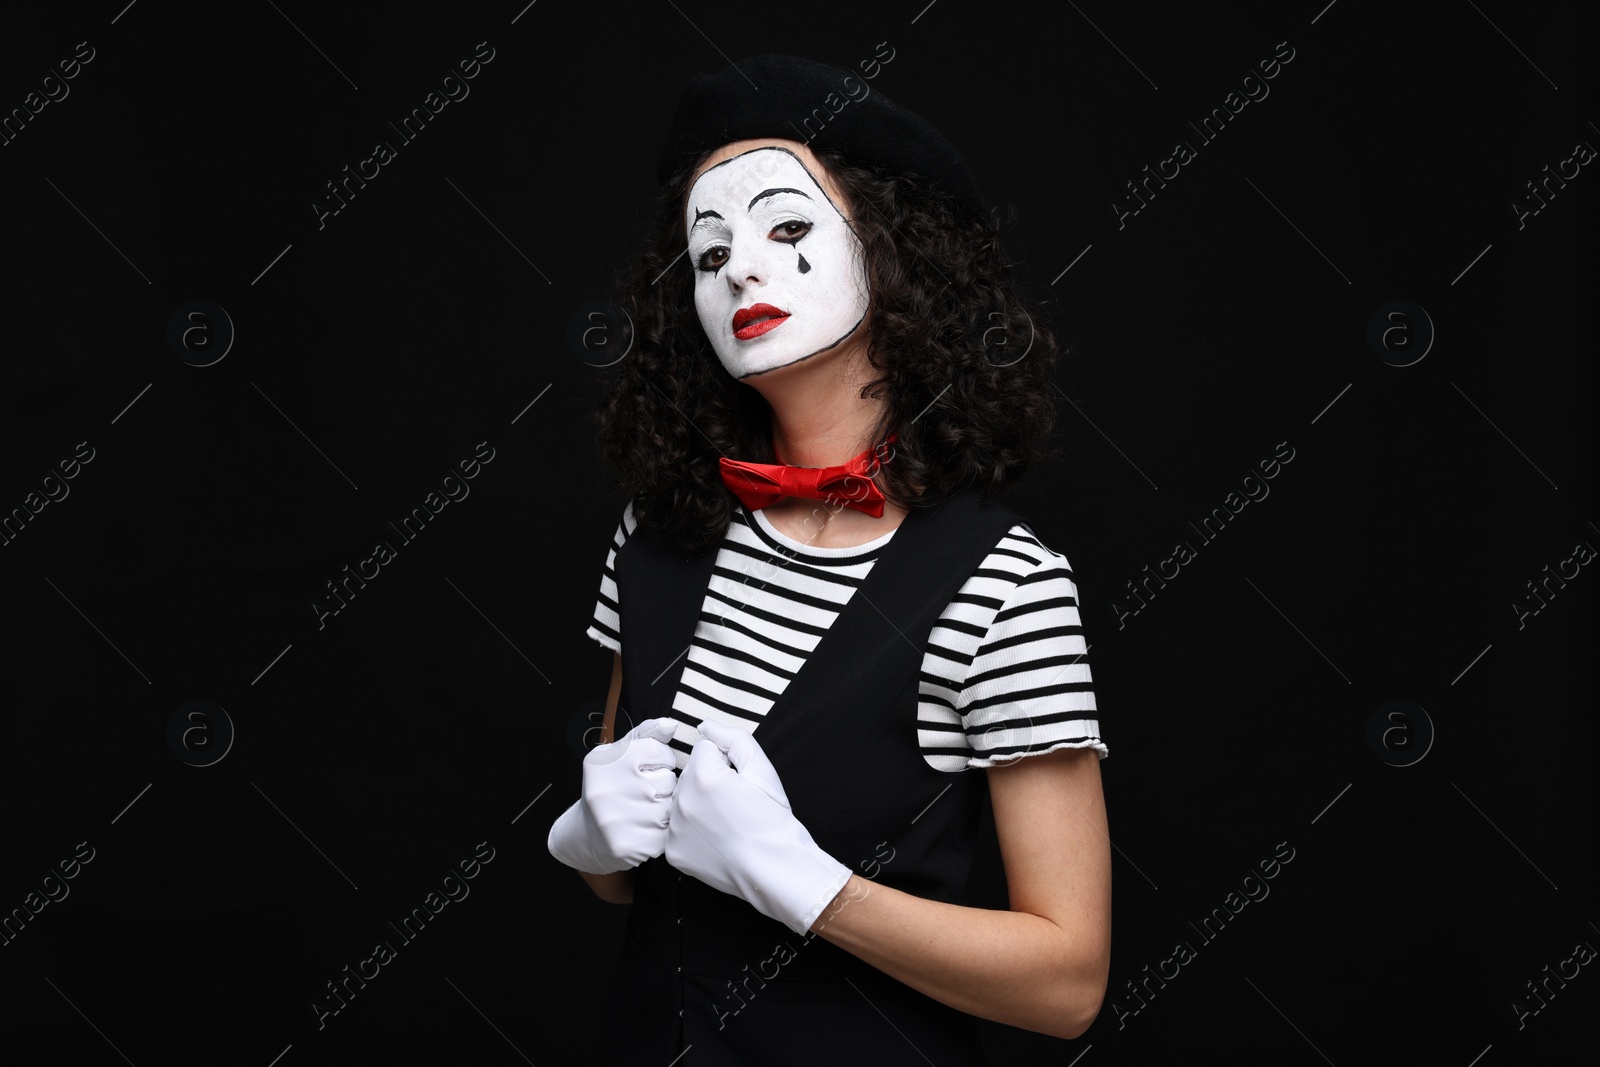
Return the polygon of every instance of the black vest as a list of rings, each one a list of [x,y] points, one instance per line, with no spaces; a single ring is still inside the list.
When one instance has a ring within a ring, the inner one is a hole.
[[[962,903],[988,778],[983,773],[935,771],[919,751],[917,725],[920,668],[931,629],[957,592],[1019,516],[970,490],[930,509],[913,509],[880,552],[863,583],[753,733],[776,768],[796,816],[821,848],[862,876],[927,899]],[[606,1064],[666,1066],[691,1046],[681,1066],[884,1063],[921,1061],[909,1044],[942,1067],[984,1063],[974,1018],[925,996],[814,934],[799,935],[740,900],[682,874],[658,856],[638,868],[623,950],[597,1023]],[[623,649],[622,722],[669,716],[718,549],[691,556],[639,527],[615,555]]]

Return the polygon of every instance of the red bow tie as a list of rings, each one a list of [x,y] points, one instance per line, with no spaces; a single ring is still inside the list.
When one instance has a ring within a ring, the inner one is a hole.
[[[766,507],[787,496],[833,501],[874,517],[882,517],[885,497],[867,473],[881,465],[882,458],[873,459],[895,437],[891,435],[882,446],[867,450],[845,464],[818,468],[797,467],[784,464],[766,464],[720,458],[719,465],[724,483],[748,510],[757,510]]]

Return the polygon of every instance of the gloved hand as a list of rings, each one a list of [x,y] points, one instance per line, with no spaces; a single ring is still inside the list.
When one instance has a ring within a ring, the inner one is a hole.
[[[583,760],[582,795],[553,823],[548,840],[549,851],[561,862],[582,871],[603,875],[630,868],[663,853],[672,795],[676,787],[675,756],[667,744],[677,726],[670,718],[652,718],[642,722],[616,742],[596,746]]]
[[[850,878],[851,870],[821,849],[793,813],[778,775],[756,739],[746,731],[704,722],[698,729],[706,740],[697,742],[672,796],[664,856],[671,865],[717,889],[745,900],[765,915],[803,935]]]

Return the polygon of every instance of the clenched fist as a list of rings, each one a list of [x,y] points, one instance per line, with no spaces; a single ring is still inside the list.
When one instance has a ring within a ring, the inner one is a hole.
[[[634,867],[664,852],[672,799],[677,780],[675,755],[666,743],[677,729],[675,721],[665,718],[646,719],[619,740],[595,747],[583,760],[582,795],[553,823],[548,840],[549,852],[564,864],[589,873],[606,874]]]

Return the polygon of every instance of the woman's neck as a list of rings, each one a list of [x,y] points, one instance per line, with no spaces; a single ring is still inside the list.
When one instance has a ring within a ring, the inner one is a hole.
[[[872,379],[863,348],[847,354],[826,354],[764,374],[748,381],[763,394],[772,412],[773,443],[779,462],[813,468],[843,464],[881,442],[873,438],[882,412],[882,401],[862,398],[861,389]],[[814,360],[826,361],[812,366]]]
[[[813,365],[811,359],[761,376],[758,387],[772,410],[773,441],[778,461],[795,466],[821,467],[844,464],[880,443],[875,437],[883,401],[864,399],[860,393],[872,376],[863,345],[851,352],[813,357],[824,362]],[[897,528],[908,512],[887,500],[881,517],[812,499],[785,498],[762,510],[765,517],[782,533],[799,542],[819,548],[845,548],[865,544]],[[880,472],[874,478],[881,489],[885,482]]]

